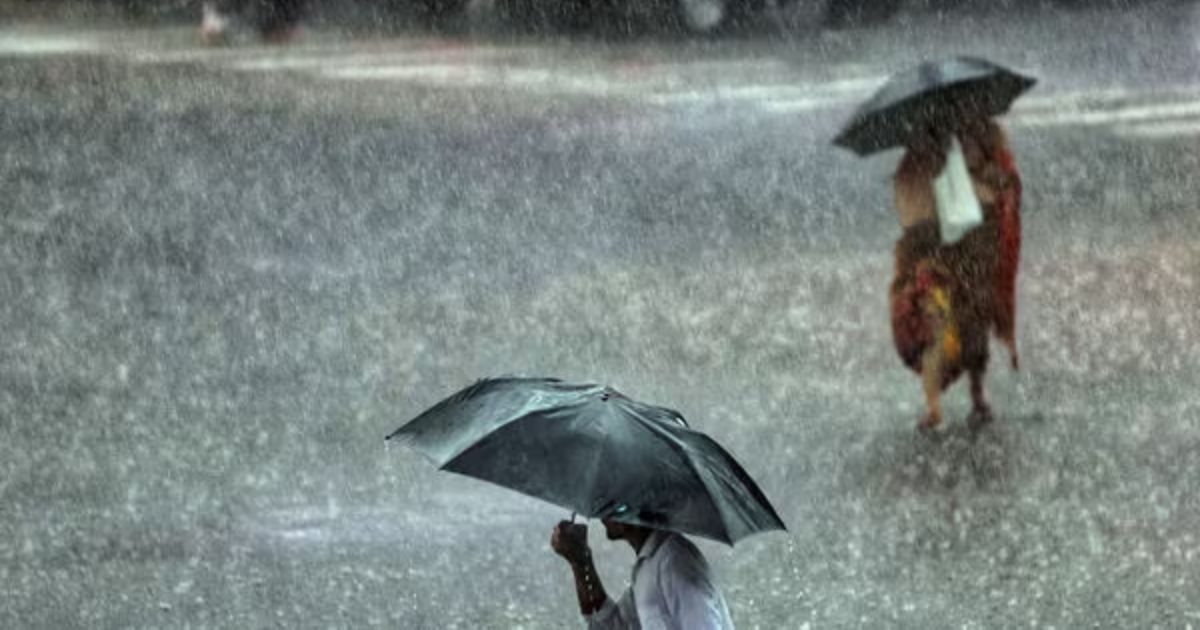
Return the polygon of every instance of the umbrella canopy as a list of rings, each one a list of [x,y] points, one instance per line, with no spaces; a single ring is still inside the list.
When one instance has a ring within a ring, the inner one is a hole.
[[[682,415],[673,410],[634,401],[605,386],[590,384],[573,384],[550,378],[502,378],[482,380],[435,405],[388,436],[424,454],[439,468],[484,480],[552,503],[592,518],[607,518],[631,524],[701,536],[729,544],[756,532],[786,528],[771,505],[743,468],[713,439],[687,427]]]
[[[924,133],[932,128],[953,129],[964,117],[995,116],[1007,112],[1014,100],[1034,84],[1035,80],[982,59],[967,57],[958,57],[948,60],[923,63],[912,69],[895,75],[858,109],[852,118],[835,139],[834,143],[863,156],[893,147],[906,145],[915,134]]]

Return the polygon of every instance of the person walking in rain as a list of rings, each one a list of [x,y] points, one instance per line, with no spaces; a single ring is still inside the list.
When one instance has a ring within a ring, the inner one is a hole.
[[[610,387],[594,383],[573,383],[547,377],[502,377],[481,380],[439,402],[386,437],[421,452],[441,469],[470,476],[538,498],[603,523],[609,540],[626,540],[636,554],[631,587],[617,600],[610,599],[598,577],[587,541],[587,526],[563,521],[554,528],[549,545],[572,566],[580,610],[592,629],[713,630],[733,628],[727,608],[701,552],[678,531],[731,546],[756,533],[787,529],[783,521],[748,472],[716,440],[691,426],[677,410],[638,401]]]
[[[971,423],[976,426],[992,419],[982,382],[989,358],[989,334],[994,333],[1008,349],[1013,370],[1020,365],[1015,340],[1016,308],[1015,289],[1020,250],[1020,180],[1005,134],[992,117],[1007,111],[1014,99],[1034,84],[1034,80],[978,58],[961,57],[940,62],[927,62],[894,77],[861,108],[834,142],[865,156],[897,145],[907,149],[895,174],[895,204],[903,232],[895,247],[895,274],[890,287],[890,313],[894,345],[904,364],[920,375],[927,406],[917,425],[922,430],[932,429],[941,422],[940,394],[965,372],[969,376],[972,404]]]
[[[202,42],[211,45],[227,43],[231,24],[239,20],[248,20],[254,24],[264,42],[274,44],[284,44],[293,41],[299,32],[299,24],[306,10],[306,0],[204,0],[201,5],[202,14],[199,35]]]
[[[637,556],[633,570],[631,585],[615,603],[605,591],[596,571],[588,544],[586,525],[562,521],[554,528],[550,547],[570,564],[574,577],[579,606],[591,630],[641,629],[646,630],[731,630],[733,626],[723,596],[714,584],[708,564],[696,546],[680,534],[622,523],[606,518],[603,522],[608,540],[626,540]]]
[[[896,349],[903,361],[921,376],[927,407],[919,426],[925,430],[941,423],[940,393],[965,371],[968,375],[973,408],[971,421],[977,425],[992,419],[983,381],[989,357],[989,332],[994,332],[1009,350],[1012,368],[1018,368],[1018,356],[1015,344],[1015,285],[1020,243],[1019,199],[1020,182],[1004,133],[995,121],[977,116],[958,127],[947,130],[933,129],[912,141],[895,175],[895,205],[904,231],[896,245],[895,275],[890,290],[892,328]],[[957,139],[982,216],[982,223],[966,232],[957,242],[946,243],[938,220],[933,181],[946,167],[949,148]]]

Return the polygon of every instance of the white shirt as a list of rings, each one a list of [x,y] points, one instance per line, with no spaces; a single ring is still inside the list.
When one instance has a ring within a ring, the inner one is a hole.
[[[708,564],[695,545],[679,534],[655,530],[647,539],[640,550],[632,572],[632,583],[615,604],[609,597],[598,611],[586,616],[589,630],[734,630],[724,598],[712,580]]]

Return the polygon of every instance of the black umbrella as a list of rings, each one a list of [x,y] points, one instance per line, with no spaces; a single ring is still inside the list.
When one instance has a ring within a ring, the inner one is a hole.
[[[624,523],[697,535],[730,544],[755,532],[786,528],[762,492],[734,458],[708,436],[689,428],[677,411],[636,402],[603,385],[573,384],[546,378],[484,379],[444,400],[389,435],[428,456],[439,468],[488,481],[550,502],[591,518],[610,518]]]
[[[994,116],[1007,112],[1014,100],[1034,84],[1035,80],[982,59],[967,57],[959,57],[939,62],[927,62],[894,76],[858,109],[851,120],[834,140],[835,144],[849,149],[863,156],[893,147],[906,145],[914,134],[925,133],[931,128],[952,129],[963,117]]]

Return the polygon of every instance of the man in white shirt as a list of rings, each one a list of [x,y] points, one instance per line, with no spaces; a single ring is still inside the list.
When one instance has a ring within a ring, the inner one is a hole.
[[[724,599],[712,580],[708,564],[696,546],[680,534],[630,525],[605,519],[603,523],[609,540],[627,540],[637,555],[630,588],[615,602],[607,596],[596,572],[587,541],[587,526],[563,521],[555,527],[550,546],[571,565],[574,574],[579,605],[590,630],[733,630],[733,625]]]

